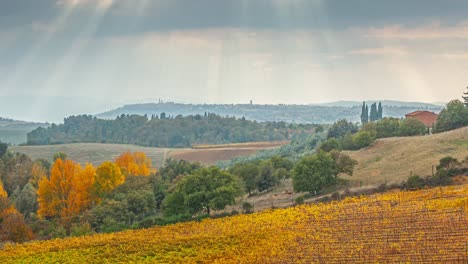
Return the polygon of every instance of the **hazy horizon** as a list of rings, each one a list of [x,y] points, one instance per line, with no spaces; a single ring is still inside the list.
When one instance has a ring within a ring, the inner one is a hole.
[[[199,0],[16,0],[0,2],[0,98],[0,116],[23,120],[56,122],[71,114],[95,114],[126,104],[162,100],[189,103],[215,103],[224,104],[253,102],[260,104],[308,104],[340,101],[393,100],[412,102],[446,102],[460,97],[468,84],[466,73],[468,66],[468,17],[468,2],[461,0],[442,1],[434,0],[393,1],[359,0],[350,1],[326,0]]]

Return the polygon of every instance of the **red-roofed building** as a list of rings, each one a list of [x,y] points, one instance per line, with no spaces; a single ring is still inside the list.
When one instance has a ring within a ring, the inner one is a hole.
[[[428,111],[416,111],[406,115],[406,118],[414,118],[420,121],[426,125],[426,127],[431,128],[437,121],[438,116],[436,113]]]

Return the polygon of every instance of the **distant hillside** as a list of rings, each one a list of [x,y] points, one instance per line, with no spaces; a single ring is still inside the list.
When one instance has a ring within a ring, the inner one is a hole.
[[[462,160],[468,156],[468,126],[460,129],[443,133],[426,136],[393,138],[379,139],[374,145],[368,148],[353,152],[349,152],[352,158],[357,160],[358,164],[352,177],[345,177],[358,186],[361,181],[362,185],[388,183],[399,183],[406,180],[411,172],[420,176],[427,176],[432,174],[432,165],[437,165],[440,159],[447,156],[451,156]]]
[[[446,104],[444,103],[430,103],[412,102],[408,102],[389,100],[373,100],[375,101],[369,100],[371,101],[366,101],[366,104],[371,105],[371,104],[381,102],[384,107],[403,107],[410,108],[437,109]],[[361,106],[363,102],[357,101],[335,101],[337,102],[333,102],[318,104],[313,104],[313,105],[333,107],[348,107]]]
[[[27,145],[41,145],[75,143],[100,143],[133,144],[141,146],[156,147],[185,148],[197,144],[223,144],[268,141],[279,141],[288,140],[297,135],[314,132],[315,125],[294,125],[281,122],[254,122],[242,118],[224,117],[210,113],[210,114],[191,116],[161,116],[123,115],[111,120],[100,119],[90,116],[72,116],[64,120],[64,124],[56,125],[54,124],[47,129],[39,128],[28,134]]]
[[[27,139],[27,133],[28,133],[39,127],[48,127],[50,124],[43,123],[39,123],[20,121],[0,117],[0,141],[6,143],[14,145],[26,143]]]
[[[320,105],[280,105],[230,104],[192,104],[170,103],[151,103],[126,105],[113,110],[95,115],[100,118],[113,119],[123,114],[151,115],[164,113],[173,116],[182,115],[184,116],[197,114],[202,115],[207,112],[225,116],[245,117],[247,119],[261,122],[270,121],[282,121],[290,123],[312,123],[329,124],[344,118],[356,122],[360,121],[361,106],[362,102],[339,102]],[[422,103],[409,103],[393,101],[382,101],[384,106],[384,116],[401,118],[406,114],[418,110],[426,110],[438,112],[443,108],[440,106]]]

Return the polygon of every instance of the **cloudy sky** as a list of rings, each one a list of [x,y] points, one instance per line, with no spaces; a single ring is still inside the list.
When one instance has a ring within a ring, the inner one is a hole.
[[[144,101],[160,98],[182,102],[241,103],[252,100],[257,103],[295,103],[302,104],[341,100],[390,99],[409,101],[440,102],[460,97],[468,82],[468,1],[462,0],[186,0],[0,0],[0,89],[2,98],[8,98],[10,111],[13,103],[35,113],[45,106],[33,101],[14,101],[18,98],[77,98],[71,102],[87,107],[89,112],[104,110],[120,103]],[[27,118],[27,113],[18,116]]]

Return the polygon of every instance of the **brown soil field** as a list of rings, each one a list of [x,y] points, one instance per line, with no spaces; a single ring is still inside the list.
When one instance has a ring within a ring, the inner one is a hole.
[[[230,149],[239,148],[243,149],[248,148],[263,148],[261,149],[279,147],[290,143],[290,141],[273,141],[271,142],[249,142],[245,143],[223,144],[212,145],[208,144],[193,145],[192,148],[195,149],[218,149],[222,148],[223,149],[228,148]]]
[[[235,157],[251,155],[254,154],[260,150],[275,148],[289,143],[289,141],[282,141],[278,142],[262,142],[242,143],[236,144],[214,145],[200,145],[196,146],[192,149],[187,149],[179,150],[173,149],[170,153],[170,157],[176,159],[181,160],[185,160],[193,162],[199,162],[205,165],[215,165],[217,162],[222,161],[229,160]]]

